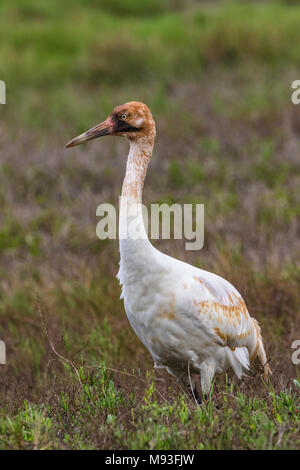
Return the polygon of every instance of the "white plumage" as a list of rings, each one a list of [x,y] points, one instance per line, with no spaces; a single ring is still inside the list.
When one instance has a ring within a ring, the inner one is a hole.
[[[213,376],[232,368],[239,379],[245,370],[249,369],[250,362],[258,355],[264,367],[265,376],[271,373],[266,357],[259,326],[256,320],[250,317],[241,295],[230,283],[215,274],[197,268],[159,252],[148,240],[144,227],[141,205],[143,184],[155,139],[155,125],[150,111],[144,103],[130,102],[116,108],[107,120],[71,141],[67,146],[72,146],[103,135],[123,135],[131,141],[122,193],[119,225],[120,247],[120,266],[118,278],[122,286],[122,295],[126,312],[132,328],[151,354],[156,367],[164,367],[188,386],[190,382],[190,374],[200,373],[202,390],[205,394],[209,393]],[[141,235],[138,239],[131,237],[128,228],[133,220]]]

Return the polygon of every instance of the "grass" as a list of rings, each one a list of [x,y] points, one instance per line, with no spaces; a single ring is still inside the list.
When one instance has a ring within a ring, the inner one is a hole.
[[[8,448],[35,449],[63,448],[90,449],[111,445],[115,448],[168,450],[173,449],[233,449],[237,448],[262,449],[291,448],[287,436],[294,438],[298,432],[298,422],[295,418],[296,406],[296,392],[290,391],[283,392],[278,396],[270,389],[267,399],[255,398],[245,398],[244,394],[231,386],[217,395],[218,406],[211,400],[196,408],[190,405],[182,393],[171,402],[157,400],[154,383],[150,379],[142,400],[138,404],[133,393],[124,394],[115,384],[113,378],[106,370],[102,369],[85,379],[82,390],[77,392],[61,393],[54,403],[33,406],[26,400],[22,410],[13,418],[1,418],[0,423],[1,435],[5,436],[9,443]]]
[[[291,82],[298,77],[300,7],[290,2],[204,2],[115,0],[106,2],[76,0],[64,3],[2,0],[0,7],[0,78],[7,83],[7,105],[0,105],[0,323],[0,336],[7,344],[7,365],[0,365],[0,449],[299,449],[299,367],[291,362],[293,340],[299,339],[299,287],[300,281],[299,204],[300,165],[299,158],[299,107],[291,105]],[[205,203],[205,244],[201,252],[187,252],[183,240],[154,241],[155,246],[168,254],[224,276],[236,286],[246,300],[250,313],[260,321],[273,373],[272,381],[265,384],[257,368],[240,382],[230,375],[217,378],[210,399],[197,408],[180,384],[161,370],[153,372],[152,360],[131,329],[125,315],[116,275],[119,257],[117,241],[96,240],[97,206],[102,202],[117,202],[125,169],[126,143],[111,138],[66,152],[64,142],[105,118],[114,105],[133,99],[143,100],[152,108],[157,124],[157,141],[145,187],[144,202]]]
[[[300,6],[281,4],[242,5],[225,2],[217,7],[200,7],[193,4],[183,10],[183,2],[177,2],[179,10],[170,8],[170,2],[143,2],[136,13],[138,1],[134,1],[102,3],[102,8],[96,1],[85,4],[79,0],[73,1],[71,8],[67,4],[53,6],[49,0],[38,6],[32,1],[17,0],[13,3],[3,1],[0,7],[1,41],[0,52],[4,66],[1,72],[2,79],[7,82],[9,108],[18,107],[20,119],[39,129],[49,132],[50,127],[59,127],[59,123],[72,119],[72,126],[80,127],[95,118],[100,108],[108,112],[112,105],[111,87],[119,89],[117,96],[121,102],[128,93],[143,96],[150,85],[151,91],[147,97],[155,111],[160,112],[166,89],[175,82],[192,77],[199,81],[207,69],[239,67],[268,67],[270,77],[259,92],[260,96],[248,96],[247,103],[252,100],[251,108],[258,106],[271,92],[266,95],[266,89],[274,89],[270,84],[271,76],[280,73],[290,66],[299,67],[299,28]],[[263,81],[258,80],[256,85],[262,87]]]

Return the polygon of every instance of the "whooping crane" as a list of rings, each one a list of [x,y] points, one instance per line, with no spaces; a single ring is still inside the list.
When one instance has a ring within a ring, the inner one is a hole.
[[[124,237],[131,207],[141,207],[143,186],[148,164],[152,154],[156,133],[154,120],[148,107],[140,102],[129,102],[115,108],[107,119],[69,142],[65,147],[71,147],[107,135],[127,137],[130,147],[122,190],[119,224],[120,267],[118,277],[121,285],[125,309],[132,328],[153,357],[155,366],[165,368],[187,386],[191,385],[195,398],[201,399],[189,375],[200,373],[202,391],[204,395],[209,393],[214,375],[232,368],[239,379],[257,355],[263,365],[266,378],[271,372],[266,356],[260,329],[258,322],[250,316],[241,295],[230,283],[217,275],[192,266],[160,252],[151,245],[145,232],[141,208],[137,210],[136,218],[145,235],[137,240],[128,236]]]

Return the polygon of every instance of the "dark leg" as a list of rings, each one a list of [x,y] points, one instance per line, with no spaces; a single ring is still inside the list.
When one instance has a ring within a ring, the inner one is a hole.
[[[202,400],[202,398],[201,398],[199,393],[198,392],[197,388],[195,387],[193,391],[193,393],[198,405],[201,404]]]
[[[202,400],[207,400],[208,396],[205,394],[202,395],[204,396],[200,396],[200,395],[196,387],[195,387],[192,392],[193,398],[195,398],[198,405],[199,405],[204,401]]]

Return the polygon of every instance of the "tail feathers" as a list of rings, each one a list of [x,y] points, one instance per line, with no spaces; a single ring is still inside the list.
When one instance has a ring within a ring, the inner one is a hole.
[[[251,356],[250,361],[253,362],[257,356],[258,356],[264,369],[264,376],[266,380],[270,374],[271,377],[272,373],[272,372],[267,360],[267,359],[263,343],[263,339],[261,333],[261,329],[256,319],[252,318],[253,324],[254,324],[255,338],[255,345],[253,351],[251,352]]]
[[[228,355],[228,359],[235,373],[239,379],[240,379],[244,372],[244,370],[249,370],[250,365],[249,362],[249,356],[247,348],[243,347],[237,347],[234,351],[226,347]]]

